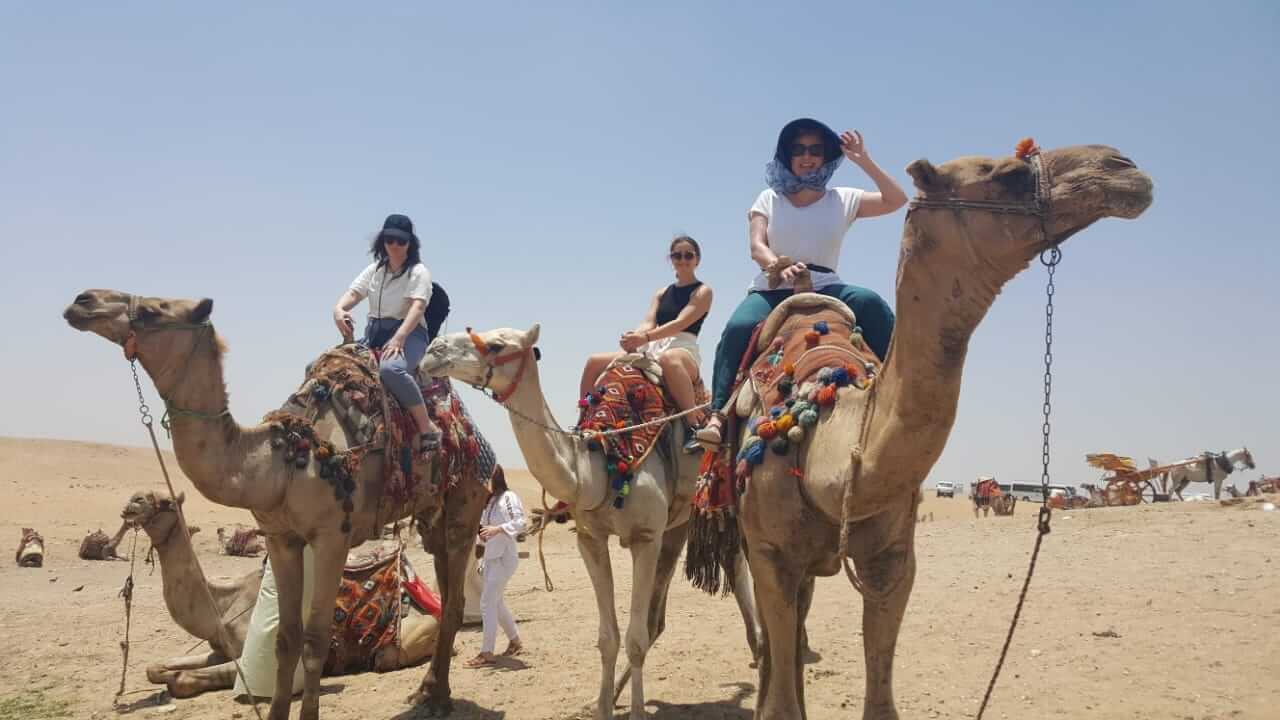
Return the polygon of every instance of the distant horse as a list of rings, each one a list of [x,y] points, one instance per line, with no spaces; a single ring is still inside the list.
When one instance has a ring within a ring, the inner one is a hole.
[[[1206,453],[1200,458],[1186,458],[1187,464],[1171,470],[1168,474],[1170,491],[1182,498],[1181,492],[1192,482],[1211,482],[1214,488],[1213,495],[1215,499],[1220,497],[1223,482],[1238,466],[1244,469],[1256,469],[1254,459],[1246,446],[1232,451],[1220,453]]]

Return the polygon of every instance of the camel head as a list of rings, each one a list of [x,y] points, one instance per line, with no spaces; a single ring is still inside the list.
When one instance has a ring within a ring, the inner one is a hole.
[[[539,356],[536,346],[541,325],[535,324],[527,331],[505,328],[479,333],[469,331],[454,333],[436,338],[431,344],[418,368],[421,375],[446,376],[479,387],[491,389],[500,397],[509,394],[522,372],[531,372],[530,359],[536,360]]]
[[[1059,243],[1106,217],[1137,218],[1152,202],[1152,181],[1134,162],[1113,148],[1101,145],[1082,145],[1041,152],[1040,161],[1048,180],[1049,219],[1046,239],[1039,216],[1020,214],[1004,214],[981,210],[957,210],[933,207],[912,209],[907,220],[909,237],[914,226],[916,237],[962,238],[969,247],[952,249],[958,257],[971,252],[981,264],[991,265],[1004,276],[985,279],[1004,283],[1049,245]],[[916,161],[906,168],[919,192],[916,200],[933,201],[953,200],[1028,205],[1036,200],[1039,179],[1031,158],[1006,157],[1000,158],[972,156],[959,158],[935,167],[926,159]],[[932,249],[934,242],[917,242],[903,251],[918,254]]]
[[[154,543],[160,543],[167,539],[178,524],[177,507],[185,502],[185,493],[179,493],[176,502],[171,496],[150,491],[138,491],[133,494],[121,513],[122,520],[127,524],[145,531]]]

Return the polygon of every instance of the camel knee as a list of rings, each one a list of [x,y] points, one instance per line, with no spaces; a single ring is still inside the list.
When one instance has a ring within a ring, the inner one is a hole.
[[[154,684],[167,684],[170,679],[177,675],[177,671],[168,670],[168,667],[162,664],[154,664],[147,667],[146,674],[148,681]]]
[[[620,641],[620,637],[616,631],[611,632],[607,630],[602,629],[598,637],[597,646],[604,658],[616,658],[619,651]]]

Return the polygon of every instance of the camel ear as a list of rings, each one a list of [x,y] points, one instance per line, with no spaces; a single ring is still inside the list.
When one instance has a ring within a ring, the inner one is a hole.
[[[1033,179],[1031,165],[1025,161],[1015,160],[1002,165],[994,171],[993,178],[1009,192],[1023,192],[1033,190],[1032,183]]]
[[[922,158],[907,166],[906,171],[913,179],[916,188],[925,192],[935,191],[941,188],[942,184],[936,169],[928,160]]]
[[[189,316],[188,321],[192,323],[201,323],[207,321],[213,309],[213,303],[212,299],[206,298],[199,301]]]
[[[523,342],[524,348],[530,348],[537,344],[540,333],[540,323],[534,323],[526,333]]]

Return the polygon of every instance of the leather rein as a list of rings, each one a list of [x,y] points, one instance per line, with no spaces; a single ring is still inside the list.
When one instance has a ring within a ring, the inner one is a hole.
[[[972,200],[951,197],[943,198],[932,198],[924,197],[911,199],[908,210],[927,209],[974,210],[1000,214],[1026,215],[1038,217],[1046,250],[1056,247],[1049,230],[1052,220],[1051,191],[1051,177],[1049,171],[1042,158],[1041,151],[1037,148],[1027,154],[1026,159],[1031,166],[1035,183],[1035,194],[1031,201],[1006,201]]]

